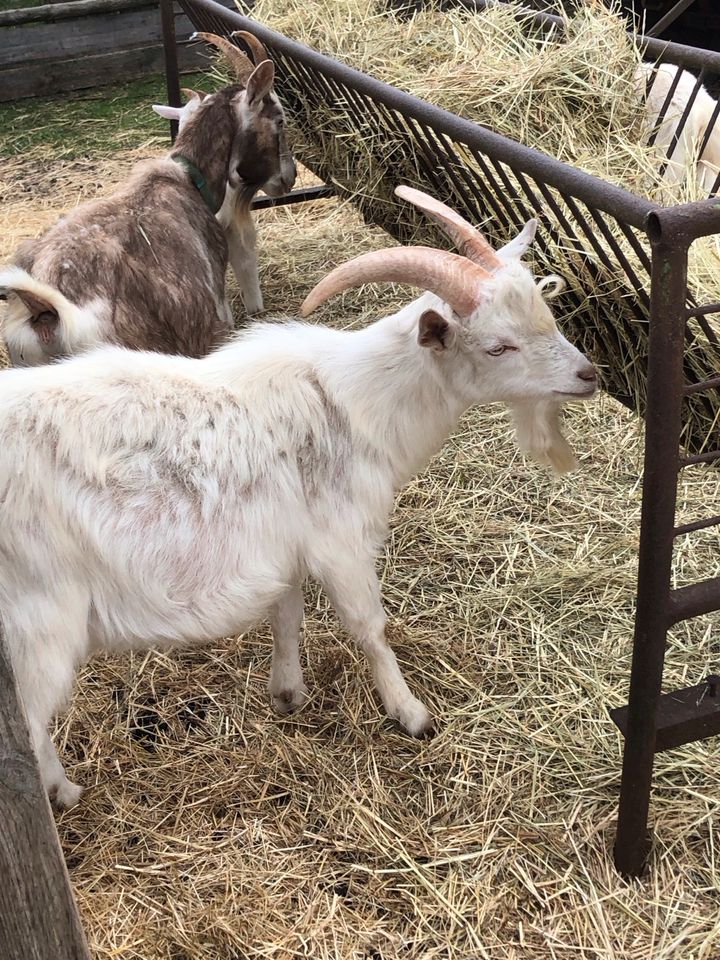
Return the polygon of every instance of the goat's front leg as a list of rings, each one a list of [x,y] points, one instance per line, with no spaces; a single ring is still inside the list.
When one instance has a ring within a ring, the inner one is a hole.
[[[395,655],[385,639],[386,617],[381,600],[379,584],[372,559],[362,558],[349,550],[344,557],[335,557],[318,576],[344,624],[365,655],[371,667],[376,686],[388,715],[398,720],[407,732],[416,737],[429,733],[433,727],[432,717],[426,707],[412,695],[400,671]]]
[[[299,583],[289,590],[280,600],[271,611],[270,618],[274,641],[271,674],[268,686],[275,709],[282,713],[288,713],[302,705],[307,697],[308,691],[303,681],[303,676],[299,656],[299,643],[304,603],[302,587]]]
[[[262,312],[264,305],[259,280],[255,229],[250,219],[240,227],[234,221],[226,231],[228,247],[229,260],[242,296],[244,306],[247,314],[254,314]]]

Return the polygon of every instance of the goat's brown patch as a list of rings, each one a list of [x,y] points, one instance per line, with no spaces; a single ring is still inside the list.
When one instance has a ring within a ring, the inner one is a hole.
[[[323,488],[328,486],[341,493],[347,485],[349,465],[353,449],[352,433],[349,418],[343,409],[328,395],[315,371],[311,371],[306,378],[308,383],[318,398],[321,411],[324,416],[316,427],[308,430],[296,453],[297,465],[306,500],[311,501],[316,499]]]

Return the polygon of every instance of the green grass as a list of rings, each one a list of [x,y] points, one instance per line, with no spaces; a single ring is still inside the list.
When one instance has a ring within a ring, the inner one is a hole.
[[[0,105],[0,128],[3,132],[0,154],[6,159],[44,147],[52,157],[61,156],[68,159],[103,154],[139,146],[155,137],[167,139],[168,124],[149,109],[152,103],[167,103],[167,97],[164,76],[159,75],[112,86],[78,92],[49,99],[32,98]],[[188,74],[182,78],[183,85],[212,89],[206,73]]]
[[[0,11],[5,11],[19,9],[24,9],[43,5],[49,0],[0,0]]]

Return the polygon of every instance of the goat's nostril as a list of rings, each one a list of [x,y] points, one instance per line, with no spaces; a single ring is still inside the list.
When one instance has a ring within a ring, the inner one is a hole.
[[[582,380],[586,382],[594,382],[597,377],[594,367],[589,366],[577,372],[577,377]]]

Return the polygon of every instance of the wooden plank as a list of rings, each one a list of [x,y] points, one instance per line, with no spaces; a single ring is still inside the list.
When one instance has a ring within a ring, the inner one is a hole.
[[[69,0],[28,8],[0,10],[0,27],[37,23],[58,22],[64,20],[97,15],[105,15],[117,11],[129,11],[137,9],[150,8],[157,10],[158,5],[157,0]],[[216,0],[222,5],[232,10],[236,10],[233,0]]]
[[[29,97],[39,97],[139,78],[164,71],[164,59],[162,46],[156,45],[129,50],[115,51],[73,60],[28,63],[0,72],[0,102]],[[178,50],[179,67],[183,72],[207,69],[209,61],[199,45],[181,45]]]
[[[72,893],[52,814],[33,752],[2,631],[0,626],[0,825],[0,942],[3,960],[91,960]]]
[[[41,23],[0,30],[0,42],[2,50],[2,69],[12,64],[29,60],[55,60],[82,56],[88,53],[98,53],[108,50],[128,49],[135,46],[150,45],[151,41],[162,42],[162,26],[157,6],[153,5],[150,9],[140,9],[85,18],[79,21],[68,21],[59,25],[52,23]],[[182,40],[186,39],[195,31],[190,21],[182,11],[177,11],[174,19],[176,36]]]
[[[0,12],[0,26],[7,26],[38,22],[54,22],[66,19],[73,19],[98,13],[108,13],[118,10],[129,10],[138,8],[156,6],[155,0],[72,0],[68,2],[46,4],[36,7],[4,10]]]
[[[7,69],[15,64],[38,60],[49,61],[77,58],[109,51],[149,45],[154,42],[161,43],[161,26],[157,8],[145,9],[88,17],[80,21],[68,21],[58,24],[48,22],[16,27],[0,32],[3,68]]]
[[[78,21],[66,21],[58,25],[50,22],[19,26],[9,29],[0,30],[0,44],[2,51],[2,70],[10,67],[14,64],[37,60],[58,60],[141,46],[149,46],[153,41],[162,44],[161,21],[157,7],[154,3],[151,7],[88,17]],[[195,30],[186,15],[179,10],[175,18],[176,35],[181,39],[186,39]]]

